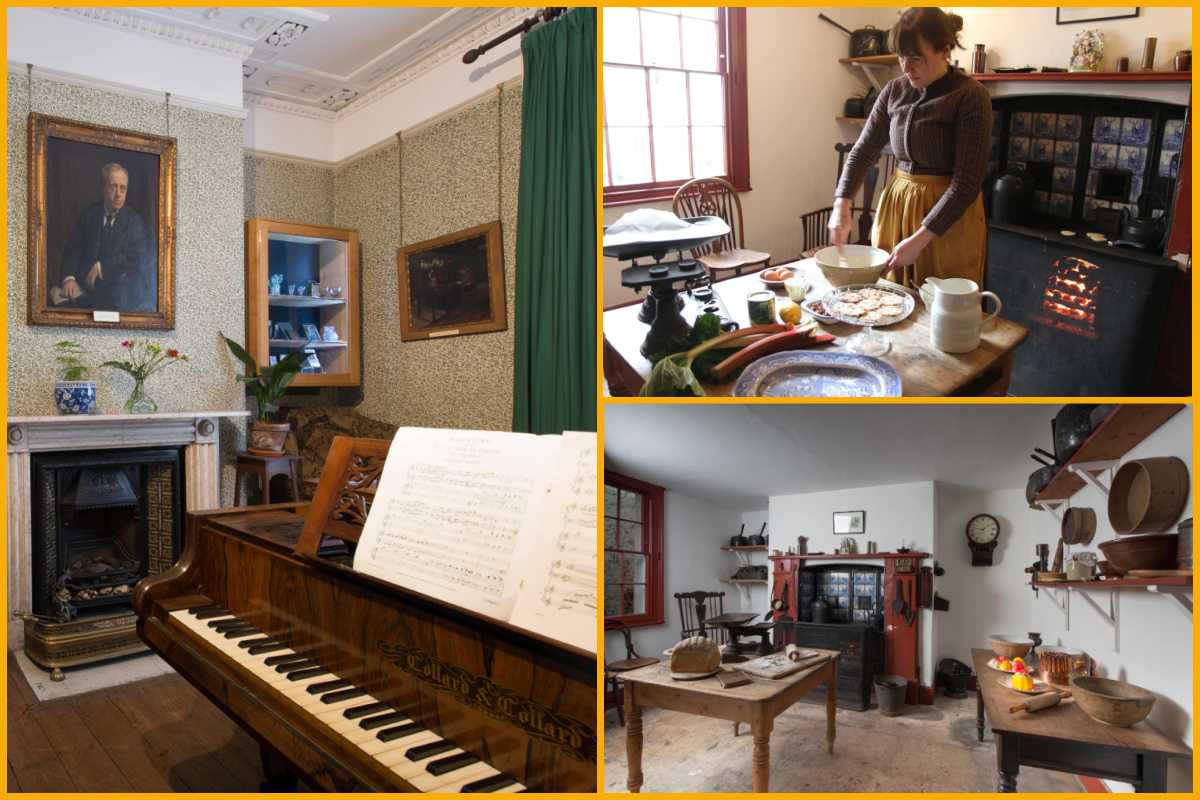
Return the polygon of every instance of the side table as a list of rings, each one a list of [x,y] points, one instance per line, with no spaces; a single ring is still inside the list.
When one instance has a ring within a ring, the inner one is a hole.
[[[240,506],[242,479],[246,472],[258,474],[262,486],[263,504],[270,504],[270,483],[272,478],[278,475],[286,475],[290,478],[291,488],[291,502],[299,502],[300,496],[297,467],[296,463],[303,457],[296,455],[290,455],[282,452],[277,455],[266,456],[245,452],[236,452],[235,497],[234,506]]]

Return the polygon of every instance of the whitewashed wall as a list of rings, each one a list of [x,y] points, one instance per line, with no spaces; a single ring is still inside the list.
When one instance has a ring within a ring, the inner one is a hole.
[[[770,591],[769,584],[727,584],[726,609],[758,613],[760,622],[769,609]],[[768,521],[769,513],[765,509],[760,511],[746,512],[741,515],[741,524],[745,526],[745,536],[758,535]],[[748,564],[768,564],[768,580],[769,582],[770,566],[767,556],[771,550],[765,551],[744,551],[750,556]],[[721,577],[728,577],[734,574],[739,563],[737,552],[726,551],[729,563],[728,574]],[[770,537],[771,531],[768,523],[763,535]],[[786,549],[777,545],[771,545],[772,549]],[[727,540],[722,544],[728,544]]]
[[[1096,661],[1099,676],[1131,682],[1156,694],[1157,700],[1149,718],[1150,723],[1171,737],[1192,747],[1194,663],[1192,618],[1170,596],[1136,588],[1113,590],[1093,590],[1090,596],[1107,611],[1110,592],[1117,611],[1117,635],[1083,599],[1077,589],[1068,593],[1069,604],[1067,617],[1052,603],[1051,596],[1061,601],[1064,591],[1041,591],[1031,605],[1028,630],[1038,630],[1046,644],[1060,644],[1085,650]],[[1192,406],[1187,407],[1130,452],[1122,461],[1151,457],[1176,456],[1186,463],[1194,482]],[[1088,485],[1070,500],[1073,507],[1093,507],[1097,513],[1097,531],[1091,544],[1069,550],[1092,550],[1102,557],[1096,544],[1116,537],[1107,516],[1107,499],[1096,489]],[[1048,543],[1052,554],[1060,535],[1060,522],[1050,513],[1031,510],[1033,543]],[[1169,763],[1168,789],[1171,793],[1192,791],[1191,762],[1171,759]],[[1192,517],[1193,499],[1191,491],[1181,519]]]

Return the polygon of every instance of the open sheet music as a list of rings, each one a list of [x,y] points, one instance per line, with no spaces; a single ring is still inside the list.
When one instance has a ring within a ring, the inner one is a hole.
[[[401,428],[394,439],[355,556],[355,570],[594,652],[596,648],[597,571],[596,566],[596,434],[568,432],[559,437],[504,432]]]

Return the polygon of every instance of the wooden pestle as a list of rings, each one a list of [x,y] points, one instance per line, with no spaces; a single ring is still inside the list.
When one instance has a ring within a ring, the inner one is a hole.
[[[1071,693],[1066,691],[1061,693],[1052,690],[1043,694],[1035,696],[1021,703],[1009,707],[1010,714],[1021,710],[1025,710],[1029,712],[1033,712],[1059,704],[1064,697],[1069,697]]]

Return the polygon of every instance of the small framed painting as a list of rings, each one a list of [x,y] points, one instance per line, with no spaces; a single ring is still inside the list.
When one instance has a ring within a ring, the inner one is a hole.
[[[1057,7],[1056,23],[1060,25],[1107,20],[1139,17],[1140,7]]]
[[[401,248],[397,252],[400,299],[401,339],[405,341],[457,335],[506,330],[507,323],[500,221],[496,221],[445,236]]]
[[[836,534],[860,534],[865,532],[865,511],[849,511],[845,512],[833,512],[833,532]]]

